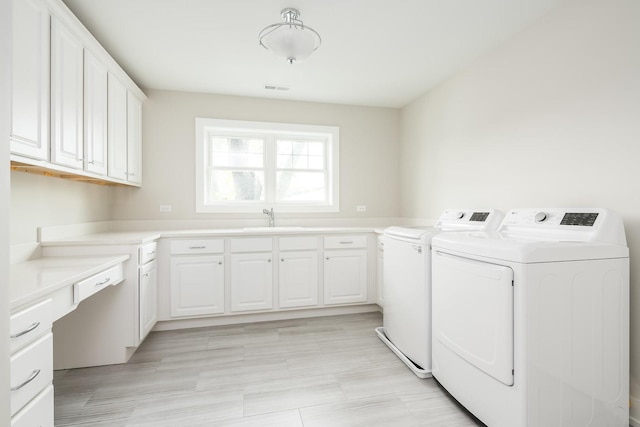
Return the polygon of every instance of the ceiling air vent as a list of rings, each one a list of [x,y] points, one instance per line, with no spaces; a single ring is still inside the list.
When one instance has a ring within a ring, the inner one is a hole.
[[[265,84],[264,88],[267,90],[284,91],[288,91],[290,88],[286,86],[277,85],[269,84]]]

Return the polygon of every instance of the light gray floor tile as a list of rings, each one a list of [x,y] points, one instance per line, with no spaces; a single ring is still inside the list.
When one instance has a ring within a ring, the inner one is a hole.
[[[342,402],[309,407],[300,409],[304,427],[379,427],[404,426],[408,427],[416,425],[418,421],[404,405],[398,397],[392,394]]]
[[[378,395],[383,391],[386,393],[406,392],[421,393],[429,391],[428,380],[418,378],[403,364],[400,361],[398,364],[379,367],[361,369],[335,375],[337,379],[349,399],[356,399]]]
[[[346,397],[336,379],[330,375],[305,375],[307,376],[294,377],[277,380],[271,380],[245,386],[244,415],[252,415],[272,412],[346,400]]]
[[[203,425],[222,420],[236,418],[243,416],[243,395],[241,389],[236,390],[212,391],[200,391],[148,399],[139,403],[131,415],[126,426],[170,426]]]
[[[211,427],[303,427],[302,421],[298,409],[258,415],[226,420],[219,422],[214,422],[208,425]]]
[[[54,374],[56,426],[124,427],[141,426],[163,427],[210,426],[248,427],[371,426],[407,427],[412,426],[464,427],[481,425],[462,408],[433,380],[418,379],[376,336],[374,329],[383,323],[380,313],[359,314],[169,331],[152,332],[127,364],[59,371]]]

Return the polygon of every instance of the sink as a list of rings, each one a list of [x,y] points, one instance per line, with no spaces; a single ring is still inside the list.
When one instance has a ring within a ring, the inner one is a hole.
[[[292,231],[301,230],[304,228],[300,226],[277,226],[275,227],[245,227],[244,226],[243,231],[252,232],[264,232],[269,231],[273,232],[288,231]]]

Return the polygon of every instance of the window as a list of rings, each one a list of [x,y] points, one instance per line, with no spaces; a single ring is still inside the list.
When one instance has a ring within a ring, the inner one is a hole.
[[[266,207],[272,207],[281,212],[339,212],[338,173],[339,132],[337,127],[237,121],[196,118],[196,212],[259,212]]]

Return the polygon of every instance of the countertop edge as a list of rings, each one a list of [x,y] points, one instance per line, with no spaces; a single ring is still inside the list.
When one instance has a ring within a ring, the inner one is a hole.
[[[39,258],[12,265],[11,270],[16,267],[21,268],[28,268],[30,264],[34,270],[42,269],[42,262],[49,262],[54,263],[54,260],[76,260],[80,258],[86,261],[95,260],[95,264],[74,272],[62,279],[45,286],[40,287],[35,291],[15,297],[12,296],[9,302],[10,312],[14,312],[21,308],[37,302],[58,291],[75,283],[130,259],[130,255],[105,256],[70,257],[64,256],[52,256]],[[15,289],[17,278],[10,277],[10,289]]]
[[[244,228],[214,229],[194,229],[153,231],[107,232],[83,235],[61,239],[41,242],[41,246],[98,245],[131,245],[148,243],[163,238],[222,237],[261,236],[300,235],[336,234],[359,233],[376,233],[381,227],[303,227],[299,229],[278,229],[277,227],[273,230],[252,230]]]

